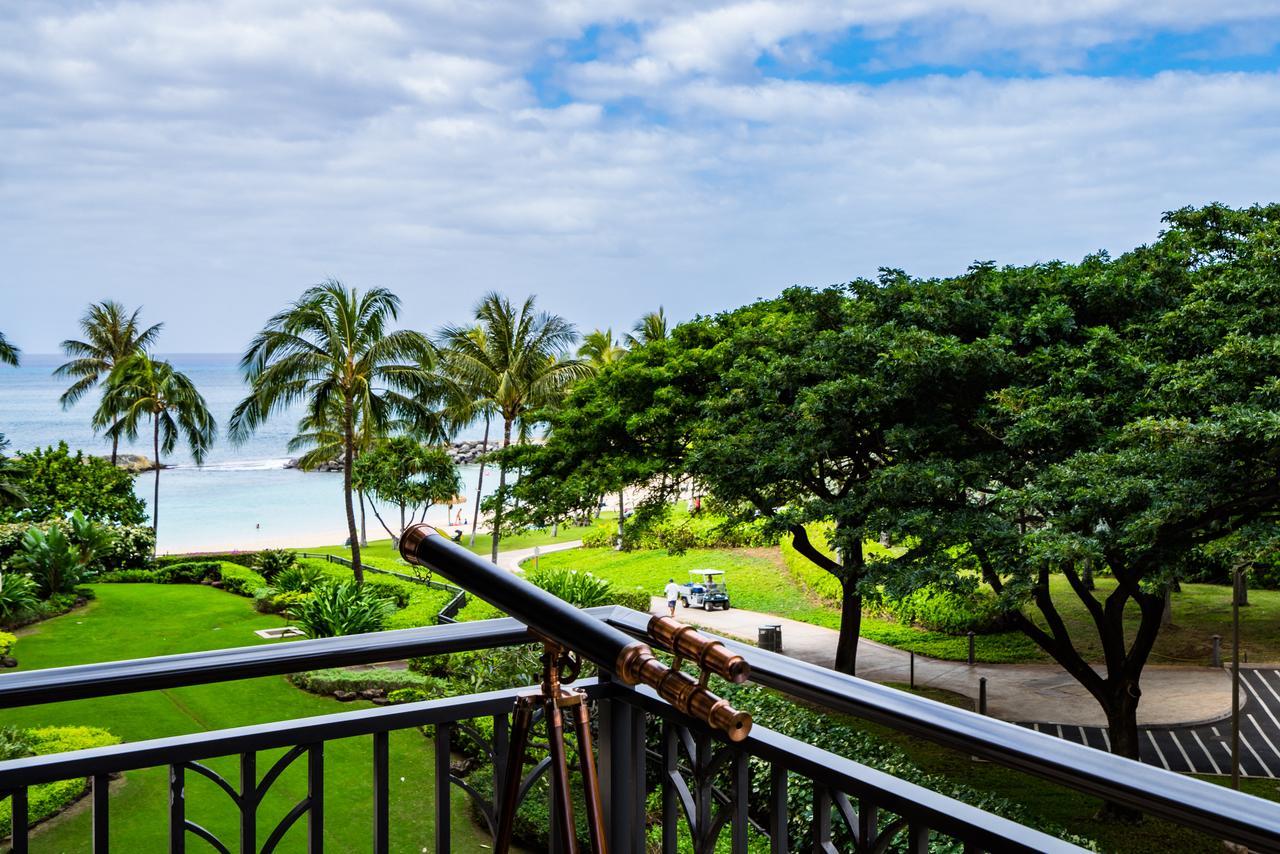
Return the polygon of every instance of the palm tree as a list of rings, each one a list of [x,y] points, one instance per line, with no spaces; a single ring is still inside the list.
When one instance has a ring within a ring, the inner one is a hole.
[[[503,448],[510,446],[513,427],[523,432],[529,427],[529,419],[536,411],[558,400],[567,386],[590,372],[584,361],[564,355],[576,339],[575,327],[564,318],[535,310],[535,298],[529,297],[518,309],[497,292],[490,292],[481,299],[475,310],[477,326],[449,326],[440,331],[443,373],[481,415],[490,412],[503,421]],[[499,463],[499,502],[493,519],[492,560],[497,561],[507,470],[505,461]]]
[[[62,342],[61,347],[70,360],[54,370],[54,376],[75,379],[59,400],[64,409],[72,406],[103,379],[109,376],[116,365],[136,354],[147,350],[153,345],[163,326],[160,322],[142,330],[139,320],[140,308],[129,314],[123,305],[110,299],[89,306],[79,323],[85,340],[68,339]],[[115,464],[118,455],[119,433],[112,433],[111,463]]]
[[[19,365],[20,349],[8,342],[3,333],[0,333],[0,364],[6,364],[17,367]]]
[[[611,329],[605,330],[597,329],[585,336],[577,352],[579,357],[586,360],[594,370],[598,370],[605,365],[619,360],[627,353],[626,348],[618,344],[613,337]]]
[[[240,360],[251,391],[231,415],[230,428],[233,440],[242,441],[274,413],[302,401],[312,425],[336,426],[341,435],[345,504],[355,580],[364,581],[352,494],[351,468],[360,443],[358,428],[380,431],[397,420],[424,425],[432,420],[427,404],[437,383],[433,373],[435,350],[428,338],[410,330],[387,331],[388,323],[398,318],[400,298],[380,287],[363,293],[334,280],[307,289],[299,299],[271,318]]]
[[[107,378],[103,398],[94,419],[94,427],[108,427],[114,435],[124,434],[131,442],[137,437],[143,419],[151,421],[155,470],[153,501],[153,531],[158,533],[158,501],[162,454],[172,453],[180,438],[184,441],[197,465],[202,464],[217,435],[217,425],[204,399],[188,376],[177,370],[168,361],[154,360],[140,351],[117,363]]]
[[[627,335],[627,346],[633,347],[664,339],[668,336],[668,324],[663,307],[659,306],[658,311],[646,313],[635,325],[632,333]]]

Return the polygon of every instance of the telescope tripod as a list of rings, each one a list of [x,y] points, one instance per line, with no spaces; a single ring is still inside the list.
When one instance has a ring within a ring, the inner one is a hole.
[[[578,763],[583,781],[583,793],[591,850],[597,854],[607,854],[603,811],[590,728],[589,712],[584,691],[564,687],[563,682],[572,682],[580,671],[580,661],[564,648],[550,641],[543,641],[542,680],[539,690],[518,697],[514,711],[495,847],[496,854],[509,854],[527,750],[535,712],[539,708],[543,709],[549,746],[553,825],[559,836],[562,850],[570,854],[579,854],[565,741],[565,717],[569,718],[576,734]]]

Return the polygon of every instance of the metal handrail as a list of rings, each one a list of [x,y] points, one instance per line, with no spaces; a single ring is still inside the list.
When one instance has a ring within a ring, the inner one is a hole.
[[[1280,851],[1280,807],[1269,801],[989,717],[728,639],[720,638],[732,650],[745,656],[752,669],[751,681],[824,707],[888,726],[893,729],[1015,769],[1212,834],[1228,836],[1257,850]],[[635,637],[646,637],[649,615],[619,606],[605,619]]]

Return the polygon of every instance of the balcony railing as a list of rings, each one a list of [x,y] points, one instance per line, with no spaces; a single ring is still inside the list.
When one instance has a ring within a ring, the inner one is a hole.
[[[676,852],[681,830],[697,852],[714,851],[718,843],[745,853],[750,830],[767,835],[773,851],[787,851],[788,781],[798,776],[813,782],[812,827],[815,851],[835,851],[833,828],[843,824],[842,839],[853,839],[857,851],[928,850],[931,839],[957,839],[967,851],[1077,851],[1071,844],[786,736],[757,723],[745,740],[733,743],[679,712],[647,687],[629,687],[603,666],[598,678],[582,680],[596,722],[601,785],[611,851],[634,854],[645,851],[647,778],[661,781],[663,851]],[[373,852],[390,851],[388,738],[392,731],[435,724],[435,791],[420,794],[434,812],[435,851],[451,850],[450,789],[465,788],[491,827],[499,807],[449,768],[451,740],[477,718],[492,719],[493,792],[500,793],[506,774],[526,771],[506,768],[506,741],[516,689],[403,704],[0,762],[0,793],[13,800],[13,851],[28,851],[27,792],[35,784],[84,777],[91,779],[92,851],[106,852],[111,807],[107,784],[110,775],[151,767],[169,768],[168,850],[181,853],[195,836],[218,851],[272,851],[292,826],[305,820],[308,851],[324,847],[324,759],[326,742],[358,736],[370,737],[368,773],[374,783],[369,835]],[[753,680],[823,706],[872,720],[1258,850],[1280,852],[1280,809],[1275,804],[731,641],[752,666]],[[0,709],[55,702],[526,643],[534,639],[524,624],[505,619],[16,673],[0,677]],[[187,817],[185,783],[193,774],[211,778],[239,812],[238,839],[220,839]],[[260,824],[257,807],[286,766],[306,763],[307,794],[275,825]],[[586,612],[601,623],[644,640],[648,616],[618,607]],[[208,759],[239,756],[239,779],[226,779],[209,768]],[[752,783],[769,790],[768,807],[748,809]],[[526,773],[518,797],[529,798],[545,761]],[[261,776],[256,762],[260,752],[287,751]]]

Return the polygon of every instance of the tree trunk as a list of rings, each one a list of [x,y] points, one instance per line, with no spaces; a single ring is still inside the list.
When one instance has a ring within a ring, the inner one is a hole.
[[[353,497],[352,476],[355,438],[351,400],[345,400],[344,431],[343,481],[345,508],[347,519],[352,558],[352,570],[355,581],[359,584],[364,583],[360,552],[360,540],[356,524]]]
[[[1091,591],[1096,589],[1094,578],[1093,560],[1090,556],[1083,559],[1083,566],[1082,581],[1085,589]]]
[[[846,578],[841,580],[842,590],[842,600],[841,617],[834,670],[850,675],[855,675],[856,669],[857,647],[860,631],[862,596],[858,593],[856,578]]]
[[[153,419],[153,446],[155,473],[153,496],[153,533],[155,541],[153,545],[153,555],[158,554],[158,501],[160,474],[161,467],[160,462],[159,437],[159,419],[157,414]]]
[[[620,490],[618,494],[618,532],[617,536],[618,550],[620,551],[625,549],[624,511],[624,492]]]
[[[114,467],[117,463],[118,451],[119,437],[118,433],[113,431],[112,438],[111,462]]]
[[[1237,572],[1233,584],[1233,604],[1243,607],[1249,605],[1247,584],[1244,572]]]
[[[399,506],[400,512],[400,538],[402,538],[406,527],[405,520],[405,505],[402,501]]]
[[[368,543],[367,536],[365,499],[365,493],[361,490],[359,493],[360,515],[360,543],[361,547],[367,547]]]
[[[558,518],[553,521],[552,529],[552,533],[551,535],[553,539],[558,538],[558,528],[559,522]]]
[[[503,505],[505,501],[506,466],[505,459],[499,465],[499,480],[498,501],[495,510],[492,528],[492,538],[491,561],[496,564],[498,555]],[[503,450],[509,446],[512,423],[510,419],[504,419]]]
[[[1173,596],[1173,591],[1171,586],[1166,586],[1163,599],[1163,606],[1161,620],[1161,626],[1166,627],[1173,624],[1172,600]]]
[[[1136,716],[1140,695],[1136,679],[1131,682],[1126,679],[1107,698],[1098,698],[1107,717],[1112,754],[1136,760],[1140,760],[1140,735]],[[1105,801],[1101,812],[1102,818],[1129,823],[1139,823],[1143,817],[1141,811],[1110,801]]]
[[[475,508],[474,507],[472,526],[470,537],[470,545],[474,547],[479,516],[485,465],[483,454],[487,452],[490,433],[490,418],[486,416],[482,455],[478,477]]]

